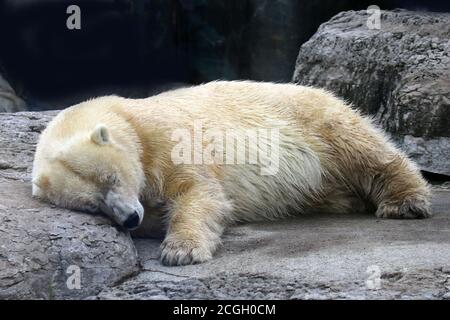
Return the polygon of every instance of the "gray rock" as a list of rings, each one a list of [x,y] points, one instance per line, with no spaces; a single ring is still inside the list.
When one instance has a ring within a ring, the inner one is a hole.
[[[448,208],[450,192],[446,190],[439,191],[435,190],[433,204],[434,218],[422,220],[380,220],[372,215],[364,214],[332,215],[307,215],[283,221],[257,223],[235,226],[227,231],[223,239],[223,245],[212,260],[203,264],[178,267],[167,267],[160,264],[157,254],[160,240],[140,239],[135,240],[142,268],[140,273],[117,286],[105,289],[91,299],[153,299],[164,296],[170,299],[442,299],[446,293],[445,287],[448,275],[445,271],[450,265],[450,247],[448,231],[450,226],[450,212]],[[369,277],[368,268],[379,267],[380,287],[372,290],[366,284]]]
[[[106,218],[55,208],[31,198],[30,171],[37,137],[55,112],[49,113],[26,113],[0,114],[0,299],[43,299],[82,298],[96,293],[135,273],[138,269],[137,253],[129,235],[113,226]],[[67,282],[74,283],[71,277],[77,270],[67,269],[72,265],[80,267],[80,289],[68,287]]]
[[[365,113],[371,114],[392,136],[397,143],[426,171],[450,175],[450,163],[447,158],[450,153],[450,49],[450,14],[414,12],[396,10],[381,12],[381,29],[369,29],[366,24],[369,15],[364,11],[350,11],[340,13],[321,26],[312,38],[301,46],[296,64],[293,81],[300,84],[326,88],[345,98]]]
[[[21,98],[17,96],[15,92],[8,82],[0,75],[0,112],[13,112],[22,111],[26,110],[26,104]]]

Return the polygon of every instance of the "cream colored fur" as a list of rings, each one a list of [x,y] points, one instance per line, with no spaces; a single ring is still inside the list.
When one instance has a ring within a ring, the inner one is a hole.
[[[134,100],[113,96],[99,98],[84,102],[60,113],[42,134],[37,148],[33,172],[33,195],[64,207],[90,211],[103,211],[121,225],[132,212],[137,212],[142,226],[137,232],[145,235],[155,211],[151,209],[157,201],[165,204],[164,220],[167,232],[161,247],[161,261],[168,265],[197,263],[209,260],[220,242],[220,237],[225,227],[232,222],[279,218],[291,214],[314,211],[348,212],[362,210],[373,205],[379,218],[421,218],[430,216],[428,186],[413,163],[389,142],[385,135],[367,119],[340,100],[324,90],[287,84],[218,81],[199,86],[171,91],[145,99]],[[280,154],[278,170],[275,175],[261,175],[259,165],[229,165],[217,164],[175,165],[171,159],[171,153],[177,142],[172,140],[173,130],[180,128],[192,128],[195,121],[201,121],[205,129],[213,128],[218,130],[256,128],[277,128],[280,133]]]

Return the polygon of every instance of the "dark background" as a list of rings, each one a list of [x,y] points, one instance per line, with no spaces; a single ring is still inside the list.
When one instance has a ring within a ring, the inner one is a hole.
[[[2,0],[0,4],[0,34],[2,41],[0,52],[0,72],[10,83],[19,95],[25,98],[31,110],[60,109],[90,97],[114,93],[130,97],[144,97],[174,87],[190,84],[196,84],[216,79],[247,79],[286,82],[291,80],[296,58],[300,45],[309,39],[321,24],[340,11],[349,10],[364,10],[370,5],[376,4],[382,9],[404,8],[409,10],[450,11],[450,1],[386,1],[344,0],[340,1],[248,0],[94,0],[87,1],[64,0]],[[67,7],[76,3],[81,9],[81,30],[66,29]]]

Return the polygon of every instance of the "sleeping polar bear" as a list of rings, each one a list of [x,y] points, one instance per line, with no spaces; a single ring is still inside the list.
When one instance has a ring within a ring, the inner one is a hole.
[[[326,91],[292,84],[259,83],[247,81],[218,81],[190,88],[177,89],[145,99],[129,99],[113,96],[97,98],[68,108],[57,115],[42,134],[37,147],[33,169],[33,195],[58,206],[90,212],[102,212],[120,225],[143,234],[150,228],[155,204],[164,203],[165,209],[163,219],[167,234],[161,246],[161,262],[167,265],[180,265],[204,262],[211,259],[225,227],[232,222],[277,218],[296,213],[319,211],[350,212],[373,207],[377,218],[424,218],[430,216],[429,187],[414,164],[401,152],[366,118]],[[254,161],[239,162],[228,158],[242,146],[241,153],[247,160],[252,154]],[[223,138],[230,131],[234,132],[234,144]],[[252,131],[258,138],[250,139]],[[194,137],[204,134],[202,140]]]

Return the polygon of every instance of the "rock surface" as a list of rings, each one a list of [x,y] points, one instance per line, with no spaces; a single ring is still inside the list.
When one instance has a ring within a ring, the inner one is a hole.
[[[311,215],[283,221],[247,224],[230,228],[225,234],[222,246],[212,261],[198,265],[179,267],[166,267],[161,265],[157,259],[158,240],[143,239],[135,240],[142,267],[140,274],[115,287],[106,289],[91,299],[367,299],[442,299],[450,295],[450,212],[447,207],[450,202],[450,190],[436,190],[433,208],[435,217],[423,220],[381,220],[371,215]],[[369,289],[367,282],[370,275],[381,280],[379,289]]]
[[[89,215],[51,207],[31,198],[31,190],[30,173],[35,146],[38,136],[52,116],[57,113],[26,113],[0,114],[0,299],[41,299],[80,298],[95,294],[106,287],[112,285],[133,274],[138,270],[138,265],[136,249],[129,235],[112,226],[108,220],[102,217]],[[76,279],[70,276],[77,274],[76,266],[80,267],[80,289],[76,289]]]
[[[372,215],[308,215],[284,221],[249,224],[232,227],[225,234],[223,244],[212,261],[203,264],[183,267],[164,267],[158,260],[159,239],[135,239],[134,244],[128,235],[112,226],[105,218],[50,207],[31,198],[30,171],[37,136],[56,112],[28,113],[0,114],[0,299],[24,298],[155,299],[339,299],[387,298],[406,299],[410,298],[443,299],[450,296],[450,189],[435,190],[433,203],[434,217],[426,220],[380,220]],[[72,264],[81,268],[81,289],[69,289],[66,284],[71,275],[67,270]],[[379,275],[380,286],[378,290],[370,290],[365,282],[369,279],[368,268],[374,273],[375,285]]]
[[[13,112],[22,111],[26,110],[26,104],[22,99],[17,96],[15,92],[6,80],[0,75],[0,112]]]
[[[364,11],[349,11],[340,13],[321,26],[312,38],[301,46],[296,64],[293,81],[300,84],[324,87],[347,99],[364,112],[375,116],[376,121],[382,125],[393,137],[396,141],[424,170],[441,174],[450,175],[450,162],[448,158],[450,151],[450,50],[450,14],[426,13],[395,10],[381,12],[380,29],[369,29],[367,25],[369,14]]]

